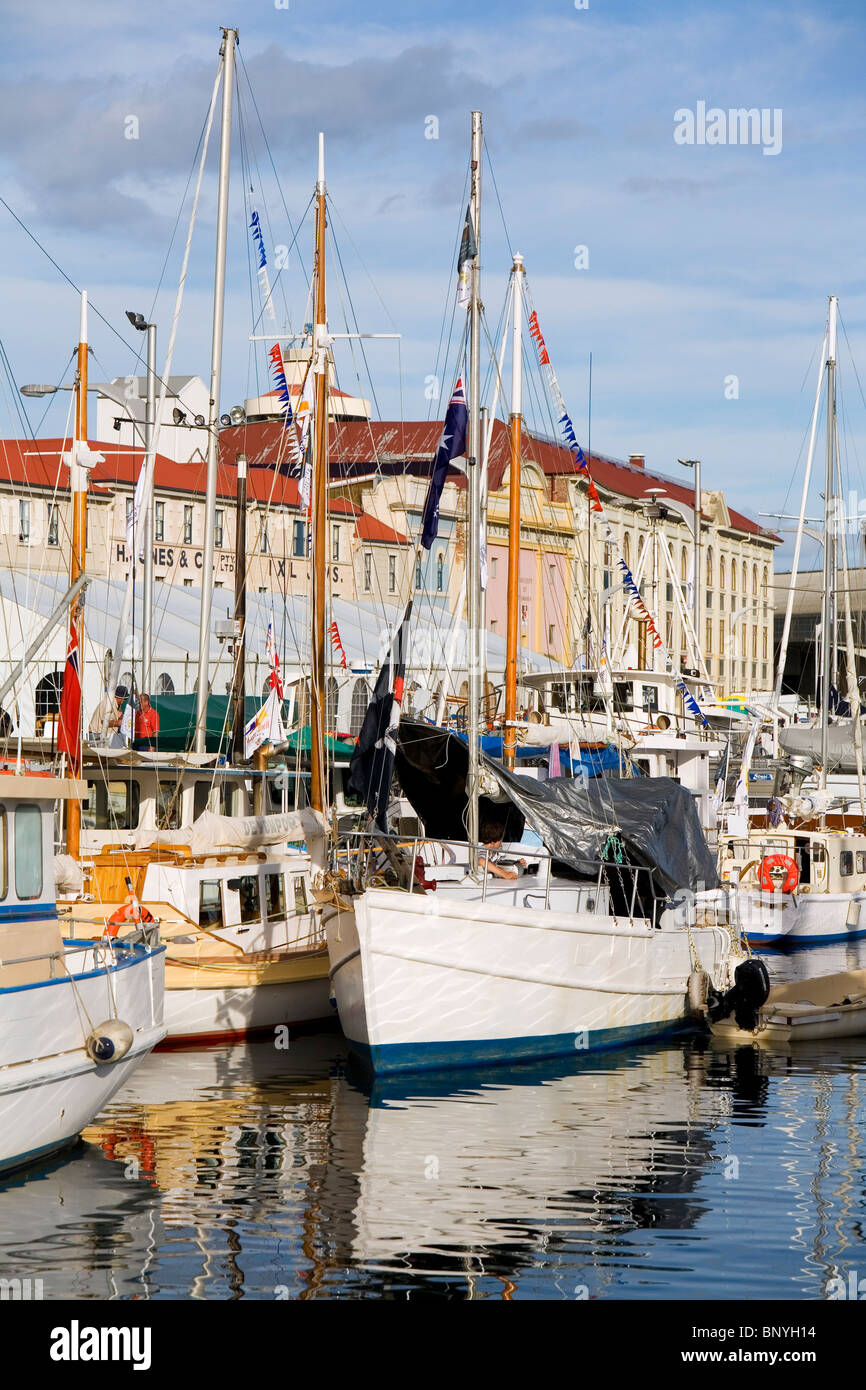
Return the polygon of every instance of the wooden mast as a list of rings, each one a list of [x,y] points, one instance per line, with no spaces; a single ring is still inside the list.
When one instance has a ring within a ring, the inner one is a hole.
[[[312,551],[311,562],[311,695],[310,728],[311,777],[310,802],[313,809],[324,814],[327,800],[324,737],[325,702],[325,597],[328,458],[328,342],[326,324],[325,245],[326,215],[326,192],[324,172],[324,135],[320,132],[318,147],[318,175],[316,187],[316,236],[315,259],[316,288],[313,353],[313,368],[316,381],[311,499]]]
[[[524,266],[522,256],[514,254],[512,271],[512,393],[509,423],[510,447],[506,662],[505,675],[505,709],[504,760],[507,768],[513,769],[515,763],[517,702],[517,661],[519,614],[519,582],[521,498],[520,491],[522,407],[522,306]]]
[[[472,111],[471,181],[471,204],[476,253],[472,261],[469,315],[469,377],[467,443],[466,456],[468,481],[467,591],[468,647],[468,688],[467,731],[468,742],[467,827],[470,873],[476,874],[478,869],[479,815],[479,750],[480,686],[483,662],[482,654],[480,549],[481,545],[480,430],[480,216],[481,194],[482,120],[480,111]]]
[[[88,368],[87,321],[88,300],[86,290],[81,293],[79,344],[77,349],[76,414],[74,438],[70,462],[70,491],[72,514],[72,537],[70,571],[70,583],[74,585],[84,571],[86,541],[88,469],[79,463],[79,452],[82,446],[86,447],[88,430],[87,409]],[[80,854],[81,804],[76,798],[67,801],[66,852],[75,858]],[[83,692],[84,682],[83,646],[84,638],[83,607],[79,597],[72,602],[71,623],[75,630],[77,639],[80,684]],[[75,740],[80,759],[80,718]],[[79,769],[69,769],[74,775]]]

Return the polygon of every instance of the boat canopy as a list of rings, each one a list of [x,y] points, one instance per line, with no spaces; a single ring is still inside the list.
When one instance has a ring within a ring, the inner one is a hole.
[[[655,890],[666,897],[681,889],[697,890],[719,886],[715,860],[707,845],[692,794],[673,778],[594,779],[557,778],[539,781],[511,772],[481,752],[482,793],[479,797],[479,821],[482,841],[519,841],[526,823],[537,833],[550,854],[583,876],[595,877],[601,862],[620,862],[650,869]],[[459,737],[435,727],[403,719],[399,725],[395,769],[404,792],[432,838],[460,841],[466,840],[468,747]]]

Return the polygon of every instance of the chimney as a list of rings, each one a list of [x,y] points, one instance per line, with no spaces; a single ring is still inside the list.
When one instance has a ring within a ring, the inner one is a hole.
[[[629,455],[629,465],[635,468],[641,469],[645,469],[645,455],[633,453]]]

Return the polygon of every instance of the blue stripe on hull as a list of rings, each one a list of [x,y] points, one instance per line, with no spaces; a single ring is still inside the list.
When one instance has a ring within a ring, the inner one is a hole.
[[[349,1045],[375,1074],[485,1066],[570,1056],[583,1057],[601,1051],[694,1030],[695,1024],[687,1017],[672,1020],[612,1029],[590,1030],[586,1047],[574,1045],[581,1035],[574,1032],[545,1035],[471,1041],[376,1045],[371,1047],[348,1039]]]
[[[789,948],[827,944],[837,944],[866,938],[866,930],[853,931],[849,930],[843,933],[835,933],[815,935],[786,934],[774,937],[757,935],[746,937],[750,946],[758,948],[764,946],[778,946]]]

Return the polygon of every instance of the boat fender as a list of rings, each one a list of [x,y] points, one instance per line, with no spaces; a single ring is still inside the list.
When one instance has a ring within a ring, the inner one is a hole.
[[[736,966],[733,987],[721,994],[712,993],[709,1000],[708,1015],[710,1021],[715,1022],[728,1017],[733,1013],[737,1027],[744,1031],[752,1031],[756,1028],[760,1011],[769,996],[770,986],[769,974],[765,962],[759,958],[753,957]]]
[[[86,1040],[85,1047],[90,1058],[97,1063],[110,1063],[118,1061],[128,1054],[134,1040],[133,1031],[128,1024],[118,1019],[110,1019],[95,1027]]]
[[[705,1019],[707,1013],[711,984],[710,975],[702,969],[696,969],[690,975],[688,981],[688,998],[690,1015],[695,1018]]]

